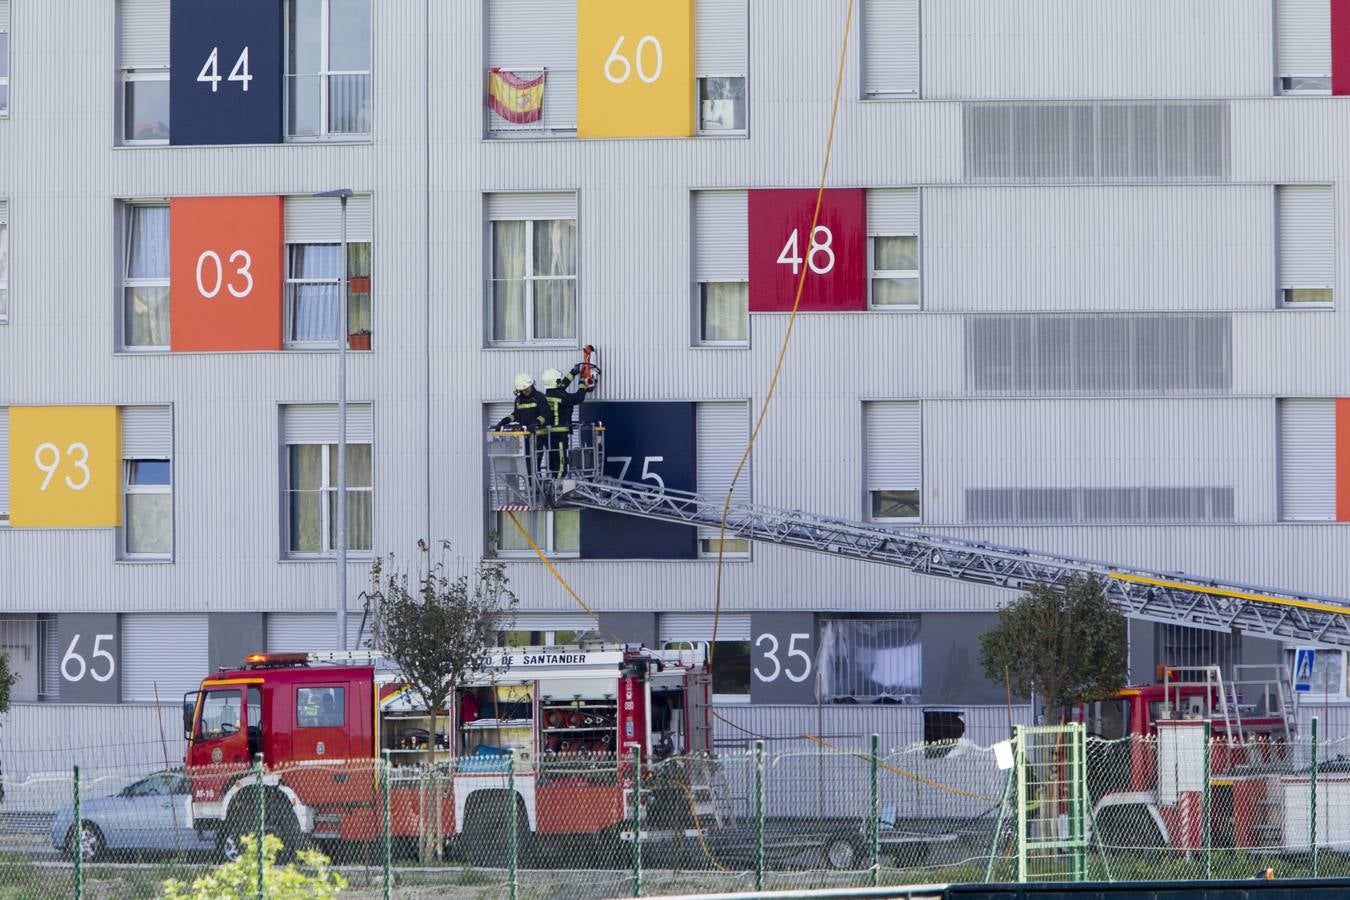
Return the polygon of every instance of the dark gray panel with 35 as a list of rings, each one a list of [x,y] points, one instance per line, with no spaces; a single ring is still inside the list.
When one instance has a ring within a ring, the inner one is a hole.
[[[816,652],[817,640],[815,614],[801,612],[779,613],[751,613],[751,703],[811,704],[815,702],[816,678]]]
[[[57,615],[59,701],[65,703],[84,703],[115,704],[120,701],[121,651],[118,616],[114,614],[77,613]]]

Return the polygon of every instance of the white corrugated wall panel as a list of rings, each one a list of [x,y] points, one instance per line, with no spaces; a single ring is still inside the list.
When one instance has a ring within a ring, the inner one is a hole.
[[[334,443],[338,438],[338,408],[336,404],[284,405],[281,410],[282,424],[282,442],[288,444]],[[373,438],[372,404],[357,404],[347,405],[347,441],[371,442]]]
[[[1336,471],[1336,418],[1335,401],[1330,399],[1284,399],[1279,401],[1278,427],[1279,431],[1279,507],[1281,520],[1293,521],[1335,521]]]
[[[335,615],[326,613],[274,613],[266,614],[266,648],[268,652],[293,652],[333,650],[336,642]],[[349,621],[349,631],[359,623],[359,617],[355,622]]]
[[[169,704],[197,686],[208,671],[208,616],[203,614],[125,614],[120,617],[121,693],[123,702],[155,701],[157,688],[160,702]]]
[[[131,68],[169,67],[170,25],[170,0],[119,0],[118,7],[119,62],[122,67]]]
[[[708,641],[713,637],[714,615],[709,613],[661,613],[658,618],[658,632],[660,642],[677,641]],[[718,641],[751,641],[751,618],[749,613],[731,613],[723,612],[717,617],[716,634]]]
[[[598,626],[595,618],[583,613],[575,613],[517,612],[510,629],[518,631],[574,631],[579,632],[596,630]]]
[[[1282,288],[1332,288],[1334,279],[1335,243],[1333,188],[1329,185],[1279,185],[1276,189],[1279,230],[1279,283]]]
[[[284,234],[286,243],[336,243],[341,241],[342,232],[340,203],[337,199],[307,196],[289,196],[284,198]],[[357,194],[349,198],[347,206],[347,239],[349,243],[372,241],[372,199],[370,194]]]
[[[172,455],[173,437],[172,406],[129,406],[121,408],[120,415],[122,455],[124,459],[147,458],[168,458]]]
[[[920,82],[920,0],[863,0],[861,11],[862,63],[863,95],[870,97],[901,96],[918,96]]]
[[[749,432],[749,412],[747,404],[740,402],[700,402],[696,408],[696,483],[700,494],[722,501],[725,497],[744,452]],[[748,462],[735,486],[733,502],[749,502],[751,498],[751,467]],[[717,539],[720,529],[699,529],[699,538]]]
[[[695,0],[695,34],[696,76],[748,76],[748,11],[747,0]]]
[[[9,27],[9,0],[0,0],[0,30],[7,30]]]
[[[577,215],[577,199],[575,193],[493,193],[486,196],[486,212],[489,220],[566,219],[575,219]]]
[[[7,407],[0,407],[0,513],[9,514],[9,411]]]
[[[868,489],[920,489],[922,469],[920,404],[916,402],[876,401],[864,403],[865,459]]]
[[[1330,0],[1276,0],[1275,5],[1277,73],[1282,76],[1316,76],[1331,77]]]
[[[890,189],[884,188],[867,190],[867,231],[869,235],[915,235],[919,233],[920,215],[920,197],[918,189]]]
[[[748,281],[748,194],[744,191],[698,191],[693,194],[694,210],[695,270],[697,281]]]
[[[577,21],[575,3],[552,0],[488,0],[486,26],[489,32],[488,47],[488,65],[510,69],[559,68],[576,69]]]

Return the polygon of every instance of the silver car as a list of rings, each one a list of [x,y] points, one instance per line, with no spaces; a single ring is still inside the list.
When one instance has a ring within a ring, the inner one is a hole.
[[[207,851],[214,849],[214,842],[201,837],[188,826],[188,806],[191,794],[190,780],[180,771],[161,771],[128,785],[115,795],[84,800],[81,806],[81,828],[75,829],[73,804],[65,806],[56,813],[50,830],[52,845],[72,858],[77,850],[85,861],[93,861],[114,850]]]

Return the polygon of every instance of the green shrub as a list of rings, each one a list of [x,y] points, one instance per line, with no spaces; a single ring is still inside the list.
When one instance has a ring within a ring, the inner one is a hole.
[[[276,857],[283,847],[282,840],[267,833],[262,841],[265,895],[272,900],[331,900],[349,885],[341,874],[328,871],[329,859],[317,850],[302,851],[298,855],[300,865],[276,866]],[[170,900],[252,900],[258,896],[258,852],[255,835],[242,835],[241,839],[242,851],[236,860],[223,864],[206,874],[199,876],[190,885],[172,878],[164,882],[164,897]]]

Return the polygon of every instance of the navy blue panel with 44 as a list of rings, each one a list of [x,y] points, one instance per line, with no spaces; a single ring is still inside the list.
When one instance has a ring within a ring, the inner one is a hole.
[[[691,402],[632,402],[604,401],[585,403],[577,407],[582,421],[605,423],[606,462],[605,475],[648,485],[690,491],[696,490],[695,405]],[[621,514],[582,510],[580,548],[582,558],[605,559],[685,559],[697,556],[696,530],[689,526],[647,521]]]
[[[274,143],[282,141],[283,39],[281,0],[172,0],[170,27],[170,143],[183,145]]]

